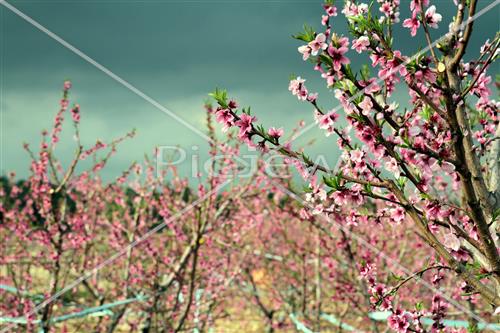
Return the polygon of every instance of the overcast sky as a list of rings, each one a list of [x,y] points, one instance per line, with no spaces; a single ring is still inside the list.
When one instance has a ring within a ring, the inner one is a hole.
[[[320,1],[209,1],[9,1],[12,5],[194,126],[204,132],[205,115],[202,107],[208,93],[216,87],[224,87],[244,105],[251,105],[254,113],[265,126],[282,126],[289,131],[301,119],[312,121],[311,108],[292,97],[286,88],[291,73],[307,78],[311,90],[320,91],[320,104],[330,108],[337,105],[323,87],[323,82],[295,50],[301,44],[291,38],[305,22],[318,28],[322,10]],[[109,140],[137,128],[137,137],[123,144],[105,172],[106,177],[116,176],[134,160],[140,161],[145,153],[150,154],[157,145],[180,145],[188,149],[197,144],[203,152],[207,147],[202,138],[117,82],[6,8],[0,5],[1,29],[1,172],[15,171],[22,178],[29,173],[29,158],[22,148],[22,142],[38,145],[41,129],[50,128],[60,100],[62,82],[67,78],[72,80],[71,102],[80,104],[82,115],[81,131],[84,143],[89,144],[97,139]],[[485,39],[494,36],[499,27],[499,5],[478,20],[471,50],[476,52]],[[318,130],[312,130],[301,139],[301,144],[314,137],[319,138],[311,153],[328,153],[333,160],[338,153],[334,137],[327,138]],[[411,38],[407,29],[400,28],[395,30],[395,46],[411,55],[422,42]],[[66,163],[75,149],[70,125],[63,135],[64,142],[56,150]],[[434,1],[445,22],[444,29],[453,15],[450,6],[451,0]],[[345,33],[345,25],[340,16],[333,22],[336,32]],[[402,0],[402,19],[408,16],[408,1]],[[355,57],[355,66],[359,66],[366,59]],[[492,1],[480,1],[480,9]],[[404,100],[406,94],[400,93],[396,98]],[[432,32],[436,39],[442,30]]]

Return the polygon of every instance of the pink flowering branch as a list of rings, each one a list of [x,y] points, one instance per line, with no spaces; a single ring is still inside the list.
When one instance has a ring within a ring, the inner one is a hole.
[[[433,265],[419,270],[414,273],[403,279],[396,285],[386,292],[383,298],[394,295],[401,287],[410,281],[418,277],[420,277],[421,278],[424,273],[431,270],[440,270],[445,269],[450,270],[451,268],[447,266],[441,265]]]
[[[487,59],[485,60],[483,65],[479,72],[477,73],[475,77],[465,90],[462,92],[461,97],[462,99],[469,94],[469,93],[475,86],[475,85],[481,76],[492,62],[493,62],[495,57],[497,56],[497,52],[499,48],[500,44],[500,34],[496,34],[495,38],[491,44],[483,54],[487,54],[489,51],[489,55]],[[479,58],[478,63],[480,60]]]
[[[227,92],[217,91],[212,95],[220,105],[214,111],[225,130],[238,126],[242,141],[265,152],[272,149],[290,159],[307,181],[312,189],[313,214],[332,214],[344,204],[347,191],[357,206],[366,198],[384,202],[394,214],[390,217],[395,221],[401,221],[407,216],[413,221],[417,233],[454,272],[491,305],[499,306],[500,300],[496,283],[500,282],[499,257],[495,243],[499,237],[495,232],[495,194],[488,190],[484,177],[485,169],[475,144],[492,145],[491,138],[498,124],[498,104],[488,99],[490,79],[485,76],[486,67],[494,61],[498,45],[497,36],[491,45],[484,47],[481,57],[490,52],[482,68],[471,67],[477,62],[463,63],[462,58],[472,32],[472,20],[466,23],[464,36],[458,37],[467,6],[469,19],[475,15],[476,1],[460,3],[448,39],[438,45],[439,56],[433,48],[429,28],[436,28],[443,18],[429,1],[410,1],[411,18],[404,21],[403,26],[410,28],[413,36],[422,25],[432,58],[420,54],[410,57],[404,56],[387,36],[392,32],[392,25],[398,22],[398,1],[395,6],[389,1],[378,1],[382,17],[376,17],[368,6],[347,1],[342,12],[346,16],[353,38],[352,49],[359,53],[368,53],[374,67],[378,67],[378,77],[371,77],[367,68],[360,70],[361,79],[354,73],[348,57],[349,38],[332,33],[331,21],[334,11],[332,2],[327,2],[321,23],[326,30],[317,33],[310,27],[294,37],[306,43],[298,48],[304,59],[312,59],[316,69],[327,82],[327,87],[335,89],[335,97],[341,102],[347,121],[363,145],[362,149],[354,143],[347,130],[338,127],[336,111],[325,112],[318,106],[317,95],[308,91],[303,78],[298,77],[290,82],[289,89],[294,96],[313,105],[315,118],[319,128],[339,137],[338,144],[345,158],[339,173],[314,163],[303,153],[292,149],[289,141],[281,145],[279,140],[282,135],[253,124],[256,119],[244,109],[241,122],[236,102],[227,100]],[[397,105],[388,101],[402,77],[407,85],[412,109],[398,112]],[[465,92],[464,96],[472,92],[478,96],[479,123],[483,130],[475,132],[476,128],[466,113],[466,102],[460,96]],[[305,169],[325,173],[324,183],[330,190],[328,195],[318,183],[307,178]],[[445,195],[451,190],[440,184],[441,177],[449,177],[454,192],[463,195]],[[471,85],[465,90],[461,88],[461,80],[472,74]],[[480,262],[480,272],[466,264],[471,258]],[[383,169],[393,173],[394,178],[382,173]],[[332,201],[336,203],[333,210],[327,207]],[[260,140],[257,144],[252,139]]]
[[[452,66],[451,70],[455,70],[462,58],[465,53],[467,46],[472,35],[473,21],[469,19],[472,18],[476,12],[477,0],[470,0],[468,3],[468,9],[469,7],[468,16],[469,20],[468,20],[463,33],[463,36],[459,38],[458,42],[458,46],[457,50],[454,55],[449,61],[449,65]],[[457,14],[455,22],[453,22],[454,26],[458,34],[458,27],[463,24],[464,16],[465,1],[461,1]],[[453,39],[450,44],[454,43]]]

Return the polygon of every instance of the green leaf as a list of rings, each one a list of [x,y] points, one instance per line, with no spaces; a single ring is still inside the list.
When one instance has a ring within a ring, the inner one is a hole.
[[[301,156],[303,160],[306,164],[310,165],[314,164],[312,160],[304,153],[302,153]]]
[[[370,68],[367,64],[363,64],[360,72],[361,76],[364,81],[367,81],[370,77]]]
[[[307,43],[311,42],[315,37],[315,33],[313,28],[305,24],[304,27],[304,32],[299,33],[295,35],[292,35],[292,37],[296,39],[301,40]]]
[[[426,121],[429,121],[432,115],[431,109],[426,103],[422,108],[422,110],[420,114]]]
[[[423,199],[432,200],[432,197],[426,193],[420,193],[420,197]]]
[[[227,108],[227,92],[228,91],[217,88],[216,88],[214,92],[210,93],[209,96],[215,99],[219,105],[225,108]]]
[[[352,70],[352,68],[350,64],[346,64],[345,67],[345,73],[347,78],[352,81],[356,81],[356,78]],[[353,93],[353,91],[350,92]],[[354,85],[353,86],[354,88]]]
[[[492,217],[491,223],[494,223],[500,216],[500,208],[498,208],[493,212]]]
[[[391,272],[391,277],[396,281],[401,281],[405,279],[401,276],[397,275],[396,274]]]
[[[422,302],[417,302],[415,305],[415,309],[418,311],[422,311],[424,307]]]
[[[189,200],[191,193],[190,189],[191,188],[187,187],[183,190],[182,196],[182,200],[187,203]]]
[[[329,177],[323,176],[323,180],[326,185],[336,190],[340,189],[341,187],[341,178],[338,174],[337,176]]]
[[[397,179],[398,185],[403,191],[407,182],[407,178],[403,177],[400,177]]]

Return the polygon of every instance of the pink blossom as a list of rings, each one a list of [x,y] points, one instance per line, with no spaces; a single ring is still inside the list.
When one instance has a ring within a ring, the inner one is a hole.
[[[372,59],[372,67],[374,67],[378,65],[379,64],[383,64],[385,61],[384,57],[381,54],[377,53],[372,53],[370,56],[371,61]]]
[[[359,103],[359,107],[361,107],[363,115],[368,116],[372,110],[373,108],[373,104],[370,97],[367,96],[366,95],[361,103]]]
[[[349,199],[349,195],[347,191],[336,191],[331,194],[330,193],[330,198],[333,199],[334,203],[339,206],[341,206],[348,203]]]
[[[474,86],[471,90],[472,93],[476,94],[480,97],[482,98],[486,98],[491,94],[491,90],[488,86],[491,82],[492,80],[490,76],[488,76],[484,73],[482,73],[479,77]]]
[[[306,194],[306,201],[311,202],[322,202],[326,200],[327,198],[327,194],[325,190],[319,187],[315,186],[313,186],[312,191],[307,193]]]
[[[246,136],[252,129],[252,122],[256,120],[256,118],[249,115],[245,113],[244,113],[240,115],[240,119],[235,122],[235,125],[239,127],[240,128],[239,137],[241,138],[246,137]]]
[[[322,32],[315,37],[315,39],[308,44],[311,49],[311,54],[314,56],[319,55],[317,54],[321,51],[319,50],[324,50],[328,47],[326,43],[325,44],[326,38],[326,37]]]
[[[430,201],[428,201],[425,206],[425,211],[427,219],[432,220],[438,220],[442,218],[442,214],[440,205],[436,202]]]
[[[447,247],[455,251],[458,251],[460,247],[460,241],[456,235],[452,232],[448,232],[444,237],[444,242],[443,244]]]
[[[408,133],[410,137],[414,137],[420,134],[421,132],[421,128],[417,126],[413,126],[408,129]]]
[[[308,94],[306,99],[307,99],[308,102],[315,102],[317,100],[318,94],[319,93],[310,93],[312,94]]]
[[[64,84],[63,88],[65,91],[69,91],[67,90],[71,89],[72,85],[71,81],[67,80],[69,81],[65,81]]]
[[[359,271],[361,276],[363,277],[367,277],[371,275],[375,271],[375,267],[372,267],[374,266],[368,263],[365,263],[360,269]]]
[[[216,121],[224,125],[223,129],[223,132],[226,132],[230,127],[234,125],[234,117],[228,109],[221,109],[216,112]]]
[[[401,79],[395,74],[399,73],[402,76],[406,76],[408,72],[405,66],[400,63],[406,59],[401,56],[401,52],[398,50],[394,51],[392,59],[386,61],[383,67],[379,70],[378,75],[380,79],[385,81],[386,88],[389,93],[395,89],[395,84]]]
[[[481,45],[480,52],[481,54],[485,54],[487,50],[491,47],[491,43],[489,39],[488,38],[482,46]],[[463,65],[465,66],[464,67],[467,65],[471,65],[468,63]]]
[[[328,136],[334,133],[334,124],[337,120],[339,116],[334,110],[333,110],[328,113],[323,115],[319,113],[318,112],[315,116],[316,122],[318,124],[319,128],[323,129],[327,131],[326,135]]]
[[[404,20],[403,25],[405,27],[411,29],[411,36],[415,36],[417,32],[417,30],[420,26],[420,22],[417,17],[416,14],[413,14],[412,17]]]
[[[400,223],[404,220],[405,216],[405,210],[401,207],[398,206],[398,207],[391,209],[390,214],[391,212],[391,220],[395,222],[396,223]]]
[[[298,99],[304,101],[308,99],[309,95],[307,90],[304,86],[302,89],[300,89],[297,95]]]
[[[346,57],[343,55],[348,51],[347,47],[343,46],[337,48],[332,45],[331,44],[328,48],[328,53],[331,57],[332,63],[333,63],[333,67],[335,71],[340,71],[342,65],[350,64],[350,60]]]
[[[439,272],[437,272],[437,273],[433,275],[431,282],[435,285],[438,285],[440,281],[442,281],[444,279],[444,275]]]
[[[303,45],[299,47],[298,46],[298,51],[303,55],[303,59],[304,61],[308,59],[310,57],[311,53],[311,47],[308,45]]]
[[[344,47],[348,48],[349,44],[349,39],[346,37],[339,37],[335,35],[332,37],[332,41],[339,47]]]
[[[348,17],[351,16],[357,16],[366,13],[368,10],[368,5],[364,3],[362,3],[358,5],[352,1],[346,1],[344,7],[342,11],[343,14]]]
[[[440,14],[436,13],[436,7],[433,5],[426,10],[425,15],[425,19],[428,25],[433,28],[437,29],[438,27],[438,23],[441,22],[442,18],[442,16]]]
[[[294,92],[298,91],[303,84],[306,80],[301,78],[300,76],[295,79],[290,81],[288,89],[290,91],[294,94],[295,94]]]
[[[472,260],[472,256],[460,244],[460,239],[454,231],[446,229],[446,225],[457,225],[478,242],[482,242],[473,218],[466,219],[468,209],[466,200],[461,201],[460,192],[467,173],[463,168],[455,169],[450,161],[456,159],[454,140],[455,125],[431,107],[433,103],[444,110],[450,105],[456,106],[463,102],[461,95],[474,78],[479,78],[471,89],[479,116],[472,119],[470,133],[464,132],[481,160],[489,147],[485,146],[495,135],[498,123],[498,102],[489,99],[491,83],[486,71],[478,77],[484,58],[457,66],[456,72],[464,82],[463,87],[447,87],[430,56],[419,57],[406,66],[407,57],[397,50],[397,40],[388,51],[380,33],[370,27],[364,29],[362,21],[368,8],[362,1],[345,1],[344,12],[351,24],[352,46],[347,38],[337,36],[330,28],[330,13],[322,16],[322,24],[327,26],[326,31],[315,36],[314,40],[298,49],[305,60],[319,54],[331,57],[330,61],[321,57],[313,62],[312,66],[333,90],[345,117],[339,125],[338,115],[332,111],[323,113],[316,102],[317,95],[309,93],[300,77],[290,82],[289,89],[293,95],[314,105],[314,116],[317,126],[329,134],[337,133],[339,146],[343,153],[337,169],[329,168],[339,173],[337,177],[309,167],[306,149],[290,150],[289,158],[304,179],[316,173],[319,178],[324,175],[325,190],[316,187],[304,196],[310,203],[308,209],[296,214],[309,221],[314,214],[321,214],[364,235],[368,244],[393,252],[395,258],[400,255],[398,246],[402,237],[412,237],[406,244],[412,248],[404,259],[413,273],[430,264],[451,264],[430,247],[428,239],[410,236],[403,223],[412,217],[405,214],[413,208],[428,222],[428,229],[456,259],[462,261]],[[406,286],[398,291],[398,296],[385,295],[390,289],[378,281],[397,286],[398,279],[392,279],[387,273],[405,276],[412,273],[393,268],[387,268],[374,250],[357,246],[354,253],[374,305],[379,309],[390,311],[389,326],[397,332],[424,332],[421,323],[422,316],[432,317],[436,325],[428,331],[437,331],[447,308],[439,298],[433,299],[432,314],[429,310],[432,293],[415,288],[408,290]],[[427,7],[428,0],[411,0],[409,18],[403,24],[415,37],[422,22],[435,29],[442,20],[434,6]],[[347,301],[355,293],[362,294],[355,283],[343,280],[339,265],[324,276],[335,290],[334,301]],[[359,53],[367,52],[375,69],[373,74],[364,70],[354,80],[344,67],[349,61],[347,52],[351,49]],[[377,0],[382,16],[377,19],[380,24],[385,25],[398,20],[400,0]],[[444,278],[443,290],[450,291],[452,299],[460,299],[460,290],[451,285],[448,274],[454,273],[443,269],[425,273],[425,279],[437,284]],[[346,250],[352,240],[347,236],[333,242],[323,239],[317,240],[326,258],[328,249]],[[390,96],[398,86],[402,76],[410,87],[403,88],[408,98],[408,106],[399,108]],[[421,301],[428,310],[406,311],[398,306],[408,306]],[[277,128],[270,128],[267,135],[251,134],[269,139],[281,136]],[[253,215],[261,215],[260,210],[250,206],[248,224],[255,224]],[[307,247],[308,240],[300,239],[298,247],[301,251]],[[378,265],[379,271],[369,270],[367,265]],[[295,269],[301,268],[291,260],[290,265]],[[359,98],[353,95],[360,90],[364,93]],[[480,161],[481,172],[488,167]],[[404,199],[404,208],[395,202]],[[258,235],[265,239],[267,230]],[[371,14],[376,10],[376,4],[370,8]],[[363,186],[364,182],[371,182],[372,186]],[[468,292],[474,291],[472,286],[467,286]],[[246,139],[250,132],[243,130]],[[405,179],[400,179],[404,169]],[[279,224],[278,218],[272,224]],[[375,20],[377,15],[369,15]]]
[[[388,318],[388,323],[390,328],[394,330],[398,333],[404,333],[408,332],[408,328],[410,327],[410,322],[411,318],[409,314],[405,313],[402,310],[398,309]]]
[[[322,15],[321,25],[322,24],[324,26],[326,26],[328,22],[329,18],[329,16],[327,15]]]
[[[362,87],[364,87],[364,92],[367,94],[372,94],[380,91],[381,89],[380,85],[377,82],[376,78],[372,78],[367,81],[361,81],[359,82]]]
[[[270,136],[277,139],[278,138],[280,138],[284,133],[284,132],[283,128],[279,128],[271,127],[268,131],[269,136]]]
[[[421,10],[421,5],[425,7],[426,6],[428,5],[429,1],[430,0],[411,0],[410,5],[410,10],[416,14],[420,12]]]
[[[238,105],[236,101],[234,100],[230,100],[228,103],[228,108],[230,109],[234,109],[238,108]]]
[[[78,123],[80,120],[80,106],[77,104],[72,108],[71,112],[73,121],[76,123]]]
[[[353,211],[352,210],[346,218],[346,225],[349,226],[357,226],[358,224],[358,215]]]
[[[379,2],[383,1],[383,2],[380,6],[380,11],[393,23],[398,23],[399,21],[399,16],[400,14],[398,10],[399,4],[399,0],[388,0],[384,1],[382,0],[378,0]]]
[[[328,87],[332,86],[335,82],[335,76],[330,73],[324,73],[320,76],[325,79],[327,83],[327,87]]]
[[[308,220],[312,218],[312,215],[309,213],[307,209],[302,208],[299,212],[299,216],[304,220]]]
[[[362,151],[358,149],[357,149],[349,152],[350,157],[351,161],[355,162],[356,163],[361,163],[365,155],[366,154]]]
[[[352,49],[356,50],[357,53],[360,53],[366,50],[370,44],[369,38],[366,36],[361,36],[360,38],[356,39],[352,42]]]
[[[291,91],[293,95],[298,97],[299,100],[306,100],[308,96],[308,92],[307,89],[304,84],[305,80],[300,77],[298,77],[295,79],[290,81],[289,87],[289,91]]]
[[[469,252],[466,251],[461,248],[456,251],[452,250],[451,253],[452,255],[456,260],[465,262],[469,260]]]
[[[399,178],[400,176],[400,172],[399,167],[397,162],[394,158],[390,157],[389,157],[388,161],[385,164],[385,169],[393,173],[396,178]]]
[[[328,4],[323,6],[328,16],[337,16],[337,8],[335,6],[329,5]]]

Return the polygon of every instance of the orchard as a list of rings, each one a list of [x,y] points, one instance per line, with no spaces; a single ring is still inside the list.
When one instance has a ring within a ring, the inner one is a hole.
[[[297,40],[297,56],[314,69],[329,93],[321,95],[308,89],[309,78],[293,76],[287,90],[303,103],[313,125],[300,124],[290,133],[277,125],[267,128],[257,122],[261,111],[243,107],[228,91],[216,88],[205,108],[210,161],[207,173],[185,179],[175,166],[157,170],[157,151],[125,169],[111,181],[103,179],[102,172],[125,140],[135,140],[133,131],[107,143],[99,140],[88,148],[80,141],[80,123],[85,121],[85,106],[72,101],[72,82],[64,82],[60,104],[50,131],[43,131],[38,147],[24,146],[31,159],[30,176],[22,180],[13,173],[1,178],[0,225],[1,242],[0,275],[0,332],[435,332],[490,332],[500,330],[500,132],[495,73],[500,37],[495,30],[488,36],[474,35],[474,23],[480,17],[477,0],[453,0],[453,15],[440,14],[439,1],[426,0],[328,1],[318,8],[318,31],[308,25],[293,37]],[[330,142],[331,150],[341,152],[336,167],[325,165],[295,141],[309,129]],[[61,163],[56,151],[64,125],[74,131],[75,151],[70,164]],[[425,42],[415,54],[404,54],[392,32],[401,26],[409,39],[420,35]],[[255,150],[259,157],[251,172],[242,177],[239,159],[245,149]],[[482,39],[481,49],[470,48],[470,39]],[[337,31],[338,21],[347,21],[348,31]],[[396,94],[406,96],[406,106],[396,102]],[[399,14],[402,6],[409,10],[409,18]],[[444,36],[434,33],[440,27],[447,27]],[[359,67],[352,56],[365,59]]]

